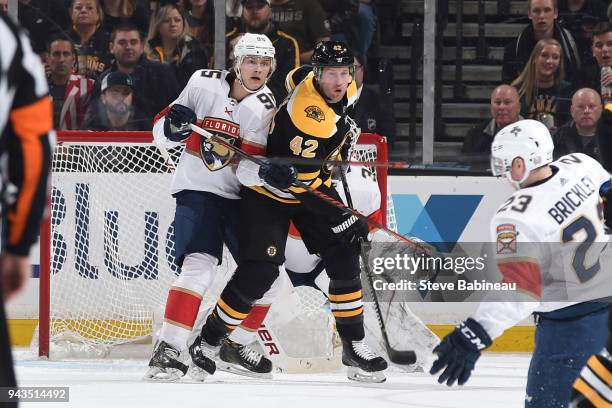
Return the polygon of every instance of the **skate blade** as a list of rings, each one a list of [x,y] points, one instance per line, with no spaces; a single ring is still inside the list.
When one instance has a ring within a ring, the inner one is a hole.
[[[264,379],[272,379],[272,373],[259,373],[251,371],[241,366],[223,362],[224,361],[217,361],[217,369],[226,372],[234,374],[253,378]]]
[[[172,368],[162,369],[158,367],[150,367],[143,377],[143,380],[147,381],[162,382],[175,382],[179,380],[184,376],[183,372],[177,369]]]
[[[193,380],[201,382],[204,382],[206,378],[210,375],[207,371],[199,367],[192,362],[189,367],[187,373]]]
[[[357,367],[349,366],[347,372],[347,378],[352,381],[367,383],[382,383],[386,381],[386,377],[382,371],[374,372],[367,372]]]

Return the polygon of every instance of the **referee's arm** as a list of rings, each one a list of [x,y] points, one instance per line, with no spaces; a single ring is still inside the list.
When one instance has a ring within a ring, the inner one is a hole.
[[[4,236],[5,241],[4,250],[9,253],[20,256],[27,256],[32,245],[38,237],[40,225],[46,203],[48,179],[52,155],[52,105],[43,68],[38,56],[33,52],[26,36],[7,19],[3,19],[0,24],[5,23],[5,27],[13,31],[13,36],[3,39],[3,43],[10,41],[15,43],[14,52],[7,73],[7,78],[2,79],[8,86],[0,87],[0,100],[10,100],[10,91],[14,92],[5,126],[2,130],[2,144],[8,155],[8,169],[2,170],[7,172],[4,176],[18,189],[15,198],[4,213],[6,218]],[[2,95],[8,87],[9,92]],[[4,57],[10,56],[3,52]]]

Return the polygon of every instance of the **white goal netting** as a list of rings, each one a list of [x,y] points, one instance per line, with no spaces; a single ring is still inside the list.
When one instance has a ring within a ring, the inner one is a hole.
[[[51,358],[61,358],[68,355],[104,355],[119,344],[150,343],[155,320],[162,319],[168,289],[179,272],[173,261],[174,253],[173,220],[175,203],[170,194],[171,171],[156,146],[148,142],[150,135],[81,132],[60,134],[52,166],[52,185],[50,234],[40,240],[50,240],[50,291],[41,293],[41,320],[49,320],[49,336],[42,334],[36,338],[44,351],[49,344]],[[302,315],[299,321],[315,321],[323,312],[328,323],[328,313],[320,307],[326,299],[319,293],[308,290],[302,293]],[[381,156],[381,137],[363,134],[357,149],[360,161],[387,160]],[[226,254],[212,292],[205,295],[202,309],[213,304],[234,269],[234,261]],[[331,342],[331,324],[325,323],[324,327],[316,328],[308,327],[310,338],[319,329],[322,343]],[[393,227],[395,220],[391,199],[381,207],[387,213],[387,224]],[[381,176],[379,180],[383,197],[387,197],[386,178]],[[179,151],[170,151],[171,156],[178,162]],[[43,305],[48,298],[48,313]]]

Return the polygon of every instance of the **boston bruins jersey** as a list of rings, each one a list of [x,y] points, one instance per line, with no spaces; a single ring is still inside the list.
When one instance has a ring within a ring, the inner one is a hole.
[[[196,113],[198,126],[214,134],[252,154],[261,154],[265,146],[270,124],[274,113],[275,101],[271,91],[265,86],[256,93],[250,94],[239,102],[229,96],[235,73],[225,71],[204,69],[194,72],[185,88],[174,102],[191,108]],[[181,156],[173,178],[171,189],[172,194],[182,190],[207,191],[226,198],[235,199],[239,198],[240,184],[230,163],[235,154],[228,148],[213,142],[208,142],[198,134],[194,133],[185,141],[185,149]],[[163,131],[163,119],[157,121],[153,130],[155,139],[172,146],[178,143],[167,141]]]
[[[326,102],[315,86],[314,75],[311,71],[295,88],[291,94],[279,108],[273,120],[270,133],[267,140],[266,155],[271,158],[278,157],[301,159],[295,166],[298,171],[298,179],[312,187],[331,186],[331,165],[321,165],[321,161],[342,159],[341,154],[343,147],[349,140],[351,136],[351,120],[347,112],[347,107],[353,104],[357,95],[355,82],[350,83],[344,98],[340,102],[331,105]],[[298,203],[294,195],[305,192],[302,188],[292,187],[285,191],[281,191],[270,186],[265,185],[250,187],[260,193],[282,202],[291,203]],[[309,159],[313,159],[313,164],[303,164]]]
[[[563,157],[550,164],[555,174],[547,180],[531,185],[516,192],[499,208],[491,223],[491,234],[495,248],[496,262],[504,282],[516,284],[517,290],[502,297],[500,302],[492,301],[482,303],[475,316],[493,339],[532,313],[563,313],[562,309],[583,301],[593,300],[610,295],[610,278],[612,271],[610,265],[610,251],[605,249],[608,240],[605,234],[600,194],[610,186],[610,176],[597,161],[583,154],[575,153]]]

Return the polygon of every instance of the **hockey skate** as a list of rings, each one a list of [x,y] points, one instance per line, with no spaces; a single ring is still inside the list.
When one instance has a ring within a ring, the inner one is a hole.
[[[155,346],[153,354],[149,363],[149,368],[143,379],[148,380],[173,382],[178,380],[186,374],[188,370],[188,367],[180,361],[180,352],[176,349],[164,341],[159,341]]]
[[[272,364],[271,361],[250,347],[239,344],[228,339],[225,339],[221,346],[217,367],[219,370],[249,377],[271,379]]]
[[[342,356],[342,363],[348,367],[347,377],[351,380],[360,382],[379,383],[386,381],[386,378],[383,372],[388,366],[386,361],[381,357],[374,354],[364,341],[352,341],[342,340],[343,349]]]
[[[197,381],[204,381],[209,374],[212,375],[216,370],[216,366],[215,359],[219,352],[220,346],[210,345],[203,339],[201,335],[198,335],[193,344],[189,348],[189,353],[191,357],[191,362],[188,371],[189,376]]]

